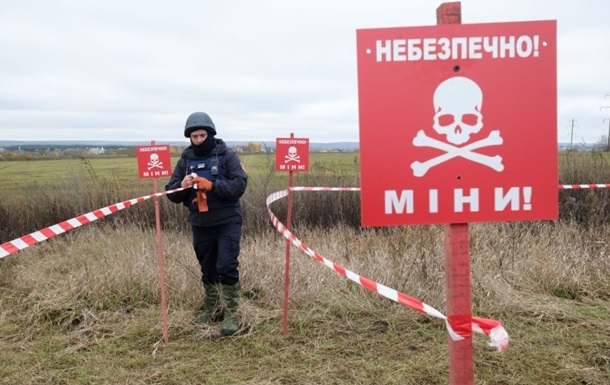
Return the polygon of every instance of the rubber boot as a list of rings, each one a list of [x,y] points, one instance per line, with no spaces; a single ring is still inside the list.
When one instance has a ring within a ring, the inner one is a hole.
[[[239,321],[237,315],[237,311],[240,295],[240,283],[238,282],[234,285],[222,285],[222,291],[224,302],[224,318],[221,327],[220,334],[227,336],[235,334],[240,329]]]
[[[220,303],[220,294],[218,285],[204,284],[204,311],[199,314],[195,319],[195,323],[205,324],[217,322],[221,321],[223,317],[222,313],[222,309]]]

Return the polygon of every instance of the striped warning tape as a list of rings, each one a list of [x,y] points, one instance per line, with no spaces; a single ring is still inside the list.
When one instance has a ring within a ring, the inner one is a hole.
[[[482,333],[490,337],[490,345],[503,351],[508,345],[508,336],[500,322],[484,318],[472,317],[470,322],[457,315],[455,318],[445,316],[437,310],[414,298],[383,285],[356,274],[326,259],[305,245],[288,230],[275,216],[269,207],[271,203],[288,195],[288,190],[282,190],[269,195],[267,199],[267,207],[271,220],[280,233],[297,247],[316,260],[331,268],[341,275],[389,299],[423,313],[445,320],[450,336],[455,340],[466,338],[470,336],[471,331]],[[0,245],[0,259],[43,241],[119,211],[154,197],[158,197],[183,190],[183,188],[178,188],[132,199],[101,208],[18,238]],[[326,187],[293,187],[292,191],[360,191],[360,188]],[[576,185],[558,185],[559,189],[610,188],[610,184],[578,184]]]
[[[79,216],[49,227],[18,238],[0,245],[0,259],[35,244],[80,226],[91,222],[151,198],[155,196],[160,196],[173,193],[184,189],[179,188],[174,190],[170,190],[150,195],[144,196],[108,206]],[[293,187],[293,191],[360,191],[360,188],[309,187]],[[578,184],[576,185],[559,185],[559,189],[610,188],[610,184]]]
[[[38,231],[29,234],[0,245],[0,259],[9,255],[17,252],[35,244],[94,221],[149,199],[153,197],[157,197],[183,190],[183,188],[179,188],[140,197],[114,204],[70,219]]]
[[[489,344],[501,351],[507,348],[509,340],[508,334],[499,321],[475,317],[468,320],[461,316],[447,317],[439,311],[415,298],[359,275],[325,258],[310,248],[303,243],[283,225],[273,213],[270,207],[272,203],[288,195],[289,190],[283,190],[270,194],[266,201],[267,207],[272,223],[281,234],[295,246],[317,261],[332,269],[342,276],[347,278],[368,289],[402,305],[422,313],[444,320],[450,336],[454,340],[460,340],[471,337],[473,331],[487,335],[490,339]],[[359,188],[315,187],[293,187],[292,191],[359,191]]]
[[[610,184],[575,184],[573,185],[559,185],[559,189],[585,189],[604,188],[610,188]]]

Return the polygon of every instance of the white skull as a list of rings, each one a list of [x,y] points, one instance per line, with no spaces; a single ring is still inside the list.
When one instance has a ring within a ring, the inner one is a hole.
[[[288,156],[291,158],[295,158],[297,155],[297,148],[293,146],[290,146],[288,150]]]
[[[153,165],[155,165],[159,163],[159,158],[158,154],[154,153],[150,155],[150,163]]]
[[[458,145],[467,142],[472,134],[478,133],[483,126],[482,116],[481,112],[483,95],[479,85],[470,79],[463,77],[453,77],[442,82],[435,91],[434,96],[434,107],[435,111],[433,128],[438,133],[446,136],[448,142]]]

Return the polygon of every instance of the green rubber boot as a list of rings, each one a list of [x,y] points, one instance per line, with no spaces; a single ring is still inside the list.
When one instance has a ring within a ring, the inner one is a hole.
[[[237,311],[240,295],[240,283],[238,282],[234,285],[222,285],[222,292],[225,306],[224,317],[221,327],[220,332],[222,335],[229,336],[234,334],[240,329],[239,321],[237,315]]]
[[[201,324],[205,324],[217,322],[221,321],[223,318],[222,309],[220,303],[220,294],[218,285],[204,284],[204,311],[195,317],[195,322]]]

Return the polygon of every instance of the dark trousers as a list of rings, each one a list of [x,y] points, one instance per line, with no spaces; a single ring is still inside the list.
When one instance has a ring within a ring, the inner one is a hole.
[[[240,251],[241,229],[242,225],[240,221],[216,226],[204,227],[192,226],[193,236],[193,244],[196,255],[201,268],[201,281],[205,284],[215,284],[220,283],[224,285],[234,285],[239,281],[238,262],[238,258]]]

